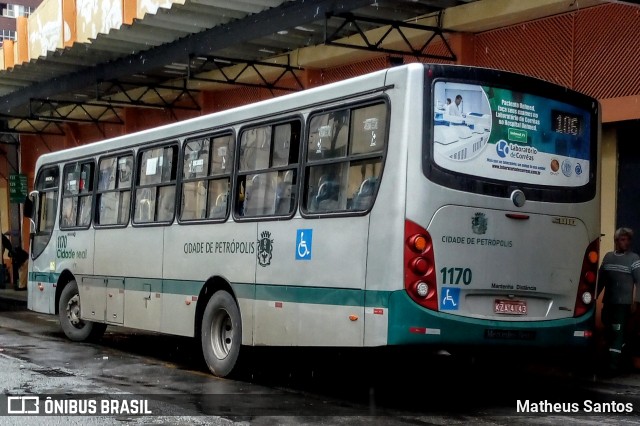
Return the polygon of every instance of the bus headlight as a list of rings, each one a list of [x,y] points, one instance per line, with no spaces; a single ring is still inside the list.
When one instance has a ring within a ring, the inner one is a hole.
[[[425,297],[428,295],[429,289],[428,285],[424,282],[421,281],[416,284],[416,290],[417,294],[421,297]]]
[[[592,301],[592,296],[590,292],[584,292],[582,295],[582,301],[585,305],[589,305]]]

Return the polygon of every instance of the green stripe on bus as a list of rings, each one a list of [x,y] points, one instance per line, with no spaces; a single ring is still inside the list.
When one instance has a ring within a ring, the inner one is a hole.
[[[50,272],[29,272],[28,277],[28,281],[36,281],[50,283],[57,283],[58,279],[59,279],[60,273]]]
[[[256,300],[278,301],[287,302],[308,303],[328,305],[359,306],[364,306],[364,291],[355,289],[326,288],[314,287],[304,287],[277,285],[256,285]]]
[[[429,344],[516,346],[520,345],[544,347],[555,346],[587,346],[591,340],[573,335],[575,331],[593,330],[593,321],[594,309],[584,316],[576,318],[572,317],[539,321],[508,321],[492,319],[465,317],[446,312],[438,312],[427,309],[414,302],[405,291],[398,290],[390,295],[390,304],[387,343],[391,345]],[[426,328],[435,332],[426,333]],[[422,332],[414,331],[423,328]]]
[[[256,300],[269,300],[286,302],[307,303],[330,305],[353,306],[380,307],[384,308],[388,306],[390,291],[380,291],[353,289],[278,285],[269,285],[261,284],[256,286]]]
[[[234,292],[237,298],[242,299],[255,299],[256,287],[254,284],[248,283],[232,283],[231,285]]]
[[[237,298],[254,300],[320,304],[327,305],[378,307],[386,308],[389,304],[390,291],[386,291],[317,287],[265,284],[241,283],[231,283],[232,288]],[[96,276],[96,278],[107,278],[117,280],[124,280],[125,290],[180,295],[198,295],[203,285],[202,281],[164,279],[156,278],[124,277],[112,277]],[[59,280],[60,273],[36,272],[29,272],[29,281],[55,283]]]
[[[182,295],[198,295],[204,283],[198,281],[176,280],[159,280],[162,281],[162,289],[163,293],[175,294]],[[125,288],[127,282],[125,280]]]
[[[365,305],[363,306],[370,307],[378,307],[387,308],[389,305],[389,298],[392,292],[388,291],[366,290],[365,293]]]

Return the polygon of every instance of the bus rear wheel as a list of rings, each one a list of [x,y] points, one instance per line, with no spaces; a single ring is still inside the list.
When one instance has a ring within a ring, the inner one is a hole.
[[[230,374],[236,366],[238,360],[242,338],[242,327],[239,309],[234,298],[227,292],[222,290],[214,293],[208,302],[203,315],[201,330],[201,339],[203,355],[208,367],[213,374],[220,377],[224,377]]]
[[[65,334],[70,340],[79,342],[90,340],[95,340],[102,336],[106,328],[106,324],[85,321],[80,318],[80,298],[78,288],[76,281],[70,281],[64,288],[60,297],[58,307],[60,325]]]

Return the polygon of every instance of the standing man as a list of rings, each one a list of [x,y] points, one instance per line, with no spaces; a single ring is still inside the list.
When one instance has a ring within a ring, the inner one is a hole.
[[[602,319],[607,335],[609,368],[613,373],[620,368],[622,353],[626,338],[625,333],[626,325],[630,317],[634,298],[634,289],[640,282],[640,256],[630,250],[633,235],[633,231],[628,228],[620,228],[615,231],[614,238],[614,251],[606,254],[600,268],[598,280],[598,294],[604,290],[604,294],[602,314]],[[640,295],[636,290],[636,300]]]
[[[460,111],[460,106],[462,102],[462,96],[460,95],[456,95],[454,103],[449,104],[448,107],[448,114],[452,116],[462,116],[461,109]]]

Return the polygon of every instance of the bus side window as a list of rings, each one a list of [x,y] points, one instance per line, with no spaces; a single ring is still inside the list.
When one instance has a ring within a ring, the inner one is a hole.
[[[97,226],[105,225],[126,225],[129,220],[129,212],[131,193],[131,174],[133,166],[133,155],[126,155],[124,156],[114,156],[100,159],[98,179],[98,185],[95,220]]]
[[[92,201],[94,185],[94,162],[87,162],[85,163],[74,163],[65,165],[63,173],[64,180],[63,185],[62,209],[61,213],[60,224],[61,228],[83,227],[87,227],[91,224],[92,210]]]
[[[62,204],[62,210],[60,226],[63,227],[72,227],[76,225],[77,205],[77,198],[72,197],[68,197],[63,199]]]
[[[184,155],[182,192],[180,212],[180,221],[186,221],[208,219],[225,219],[227,215],[227,202],[230,178],[232,170],[234,145],[234,137],[230,134],[201,138],[187,141],[184,147]]]
[[[137,192],[136,197],[136,222],[152,222],[154,218],[155,214],[155,188],[143,188]]]
[[[352,163],[349,172],[349,187],[348,191],[351,196],[348,209],[360,211],[369,209],[372,205],[377,188],[382,167],[382,163],[379,159],[378,161],[356,162]]]
[[[165,221],[171,221],[173,217],[175,205],[175,188],[176,187],[172,186],[159,187],[157,220],[162,222]]]
[[[386,103],[380,102],[360,107],[323,113],[310,116],[309,141],[306,165],[306,184],[303,211],[310,213],[323,213],[357,211],[365,211],[372,207],[382,171],[382,160],[387,141],[387,120],[388,108]]]
[[[208,218],[213,219],[220,219],[226,217],[227,211],[229,188],[229,178],[217,179],[209,182],[209,209]]]
[[[275,212],[275,184],[274,182],[276,178],[275,173],[260,173],[262,174],[249,175],[246,185],[244,207],[245,215],[252,216],[273,215]]]
[[[314,200],[318,211],[334,211],[339,209],[339,201],[340,189],[339,184],[332,180],[326,180],[320,184],[319,182],[318,191]]]
[[[310,168],[310,182],[316,182],[309,187],[307,204],[309,212],[317,213],[322,212],[330,212],[344,210],[347,205],[347,184],[348,164],[342,161],[341,163],[318,166]]]
[[[293,179],[293,170],[289,170],[285,172],[284,176],[279,176],[276,191],[276,215],[288,215],[293,209],[295,201],[294,197],[295,191],[295,183]]]
[[[371,205],[377,184],[378,177],[372,177],[367,179],[362,182],[358,191],[353,198],[351,206],[352,210],[367,210]]]
[[[139,223],[160,222],[166,223],[173,221],[175,206],[175,192],[177,169],[177,155],[178,149],[177,145],[171,145],[144,150],[139,153],[139,169],[136,193],[136,201],[134,209],[134,221]]]
[[[293,213],[295,202],[298,155],[300,142],[301,124],[298,120],[287,122],[247,129],[241,133],[240,144],[240,169],[238,175],[236,187],[237,192],[235,214],[240,217],[287,216]],[[269,147],[271,152],[266,152]]]

